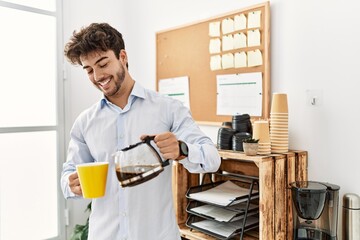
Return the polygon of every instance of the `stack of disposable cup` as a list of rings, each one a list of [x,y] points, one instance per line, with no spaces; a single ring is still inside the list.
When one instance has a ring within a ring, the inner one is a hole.
[[[287,94],[281,93],[274,93],[272,97],[271,109],[270,114],[270,128],[271,150],[272,153],[284,153],[288,152],[289,146],[289,142],[288,119],[288,109]]]
[[[266,155],[271,153],[271,145],[269,129],[269,122],[264,120],[258,120],[260,121],[255,121],[253,125],[253,138],[255,139],[259,139],[258,145],[258,149],[257,154],[262,155]]]

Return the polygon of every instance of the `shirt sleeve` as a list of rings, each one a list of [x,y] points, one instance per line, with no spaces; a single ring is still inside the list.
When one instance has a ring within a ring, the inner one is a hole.
[[[188,157],[179,161],[189,172],[194,173],[216,172],[218,169],[220,165],[221,161],[220,157],[216,148],[213,144],[205,144],[199,145],[195,144],[187,144],[189,149],[189,153]]]
[[[194,173],[216,172],[220,166],[221,160],[219,154],[215,145],[210,138],[203,133],[193,119],[191,115],[190,110],[186,107],[180,102],[176,101],[172,107],[176,111],[172,110],[173,124],[171,131],[176,135],[178,139],[183,141],[187,144],[189,152],[188,153],[188,157],[179,161],[189,172]]]
[[[83,136],[80,119],[77,119],[74,124],[71,130],[70,135],[70,140],[68,149],[67,160],[63,165],[63,169],[61,175],[61,187],[63,194],[65,198],[81,198],[81,196],[75,195],[71,190],[69,186],[69,175],[76,171],[76,164],[94,161],[91,155]]]

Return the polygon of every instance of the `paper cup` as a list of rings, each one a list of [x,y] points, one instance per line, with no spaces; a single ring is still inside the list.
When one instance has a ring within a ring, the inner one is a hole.
[[[270,126],[270,128],[288,128],[288,123],[271,123]]]
[[[109,162],[95,162],[91,163],[80,164],[76,166],[81,186],[84,199],[85,198],[97,198],[105,196],[107,178],[108,168]]]
[[[255,139],[259,139],[259,143],[266,143],[270,142],[270,138],[269,125],[268,121],[261,120],[259,121],[255,121],[253,125],[253,138]]]
[[[270,125],[276,123],[274,124],[278,123],[283,124],[288,124],[289,120],[288,122],[288,119],[277,119],[274,118],[270,119]]]
[[[281,93],[275,93],[272,95],[271,112],[272,113],[288,113],[288,109],[287,94]]]
[[[271,136],[271,143],[273,143],[275,141],[288,141],[288,137],[287,136],[283,137],[285,136]]]
[[[277,115],[271,114],[270,119],[275,119],[286,120],[284,119],[288,120],[289,118],[289,116],[287,115]]]
[[[259,143],[259,147],[265,146],[263,147],[267,146],[270,146],[271,144],[270,140],[269,142],[265,142]]]
[[[272,112],[271,111],[270,116],[279,117],[288,117],[289,115],[289,113],[288,112],[282,113],[284,112]]]
[[[272,144],[272,146],[278,144],[287,144],[290,142],[287,140],[272,140],[271,146]]]

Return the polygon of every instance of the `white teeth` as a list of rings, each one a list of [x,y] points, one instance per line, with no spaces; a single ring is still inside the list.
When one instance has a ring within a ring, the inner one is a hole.
[[[100,82],[99,81],[99,85],[103,86],[110,82],[110,79]]]

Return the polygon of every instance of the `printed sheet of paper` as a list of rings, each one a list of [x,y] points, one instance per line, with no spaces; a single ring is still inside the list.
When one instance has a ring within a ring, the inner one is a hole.
[[[245,15],[243,14],[239,14],[241,15],[236,15],[234,18],[234,30],[236,31],[246,29],[247,19]]]
[[[256,72],[254,73],[233,74],[223,75],[217,75],[217,115],[228,115],[230,116],[238,114],[243,114],[247,113],[251,116],[262,116],[262,72]]]
[[[212,37],[219,37],[220,35],[220,22],[212,22],[210,23],[209,24],[209,36]]]
[[[248,28],[260,28],[261,26],[261,11],[253,11],[255,12],[250,12],[248,15]]]
[[[159,80],[159,93],[170,96],[171,97],[180,101],[187,107],[190,109],[189,85],[189,78],[186,76],[182,76],[184,77],[179,77]]]

